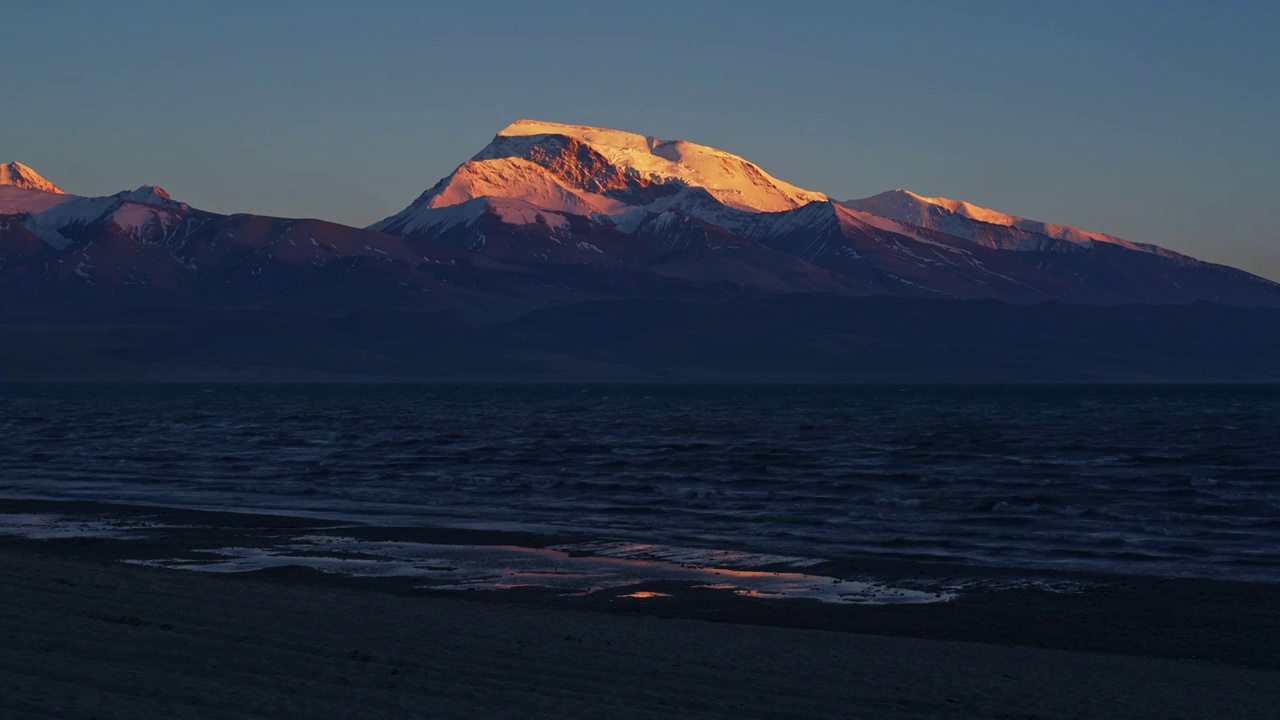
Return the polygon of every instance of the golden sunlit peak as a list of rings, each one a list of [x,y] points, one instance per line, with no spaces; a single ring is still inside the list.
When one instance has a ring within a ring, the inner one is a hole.
[[[496,196],[515,196],[529,201],[527,186],[499,192],[490,180],[526,176],[533,170],[516,162],[546,156],[545,152],[531,152],[530,148],[555,136],[567,137],[587,145],[622,176],[642,178],[647,182],[667,183],[702,189],[729,208],[747,212],[781,212],[828,199],[825,194],[806,190],[778,179],[741,157],[719,149],[683,140],[668,140],[621,130],[536,120],[525,118],[516,121],[499,131],[494,141],[473,158],[473,163],[488,163],[492,166],[483,170],[464,166],[464,176],[485,175],[485,191]],[[590,215],[627,213],[636,207],[616,207],[616,202],[581,195],[582,188],[563,186],[569,193],[579,195],[572,209],[558,201],[548,208]],[[453,194],[464,200],[474,198],[475,194],[469,191]]]
[[[41,176],[31,168],[17,161],[0,165],[0,185],[6,185],[28,190],[32,190],[60,194],[66,194],[61,189]]]

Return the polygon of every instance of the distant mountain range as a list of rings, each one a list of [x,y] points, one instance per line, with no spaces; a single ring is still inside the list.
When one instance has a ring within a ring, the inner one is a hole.
[[[245,312],[334,318],[360,312],[430,314],[478,327],[495,326],[550,307],[625,307],[629,323],[636,319],[636,304],[660,304],[669,323],[696,314],[703,329],[714,324],[702,311],[672,313],[670,303],[742,308],[771,297],[822,294],[824,307],[870,308],[874,305],[842,305],[833,298],[883,296],[908,300],[991,300],[1020,307],[1049,302],[1099,306],[1216,304],[1240,307],[1280,308],[1280,284],[1232,268],[1201,261],[1163,248],[900,190],[843,203],[777,179],[748,160],[710,147],[599,128],[521,120],[505,128],[483,149],[396,214],[364,230],[318,220],[207,213],[175,200],[159,187],[147,186],[105,197],[73,196],[19,162],[0,166],[0,317],[78,318],[164,309],[244,317]],[[761,337],[773,331],[762,319]]]
[[[369,228],[409,239],[436,241],[510,261],[595,265],[600,277],[614,271],[642,272],[653,282],[676,282],[727,293],[831,292],[839,294],[945,298],[989,298],[1022,303],[1055,300],[1092,304],[1220,302],[1239,305],[1280,305],[1280,285],[1240,271],[1108,235],[1032,221],[944,198],[927,198],[897,189],[868,199],[838,202],[779,180],[743,158],[705,146],[603,129],[521,120],[502,130],[486,148],[423,194],[406,209]]]
[[[709,147],[606,129],[521,120],[502,130],[491,143],[397,214],[363,230],[320,221],[214,214],[195,209],[151,185],[99,199],[70,195],[22,164],[0,165],[0,299],[10,313],[157,307],[284,307],[330,311],[393,307],[503,314],[573,300],[615,297],[734,297],[804,292],[932,298],[989,298],[1021,304],[1052,300],[1089,304],[1216,302],[1242,306],[1280,306],[1280,285],[1238,270],[1104,234],[1038,222],[956,201],[894,190],[867,199],[839,202],[779,180],[746,159]]]

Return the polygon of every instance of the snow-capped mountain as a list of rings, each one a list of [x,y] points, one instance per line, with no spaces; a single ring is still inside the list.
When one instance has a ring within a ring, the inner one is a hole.
[[[396,214],[364,231],[318,220],[216,214],[191,207],[152,185],[99,198],[66,193],[31,169],[13,162],[0,168],[0,307],[16,312],[170,306],[342,309],[391,306],[497,317],[578,300],[609,298],[716,298],[795,293],[933,298],[984,298],[1016,303],[1185,304],[1202,300],[1242,306],[1280,306],[1280,285],[1232,268],[1206,263],[1161,248],[1030,220],[961,202],[895,191],[843,204],[779,179],[744,158],[703,145],[593,127],[521,120],[501,130],[487,146]]]
[[[437,240],[506,261],[609,264],[705,285],[769,292],[794,282],[798,269],[808,270],[798,288],[846,293],[997,299],[1016,302],[1052,300],[1108,304],[1132,302],[1181,303],[1204,300],[1247,305],[1280,305],[1280,286],[1240,271],[1200,261],[1153,245],[1129,242],[1113,236],[1039,222],[943,198],[926,198],[900,189],[843,204],[778,179],[748,160],[707,146],[600,128],[522,120],[502,129],[486,147],[402,211],[369,228],[411,239]],[[697,253],[700,275],[691,269],[688,253]],[[787,281],[773,271],[785,265]]]
[[[67,193],[23,164],[0,165],[0,346],[0,376],[46,379],[218,379],[320,377],[767,380],[804,378],[919,381],[1276,380],[1280,315],[1280,304],[1280,284],[1149,245],[900,190],[842,203],[778,179],[746,159],[706,146],[598,128],[527,121],[515,123],[402,211],[365,230],[317,220],[212,213],[192,207],[152,184],[98,198]]]
[[[453,247],[422,241],[410,245],[398,238],[321,221],[210,213],[173,199],[164,189],[149,185],[103,197],[84,197],[63,192],[24,165],[20,173],[23,184],[0,185],[0,308],[7,312],[98,311],[161,306],[266,306],[303,305],[314,308],[347,308],[433,297],[440,287],[473,271],[468,257]]]
[[[41,176],[30,168],[18,162],[10,162],[0,165],[0,186],[6,186],[23,190],[35,190],[50,193],[62,193],[61,189]]]
[[[107,197],[83,197],[61,192],[0,188],[0,214],[15,216],[22,226],[55,249],[65,249],[90,228],[110,227],[129,236],[144,237],[165,234],[169,229],[176,227],[191,209],[174,201],[160,188],[145,186],[136,190],[123,192]]]
[[[785,211],[828,199],[824,194],[807,191],[777,179],[745,159],[720,150],[683,141],[667,141],[626,132],[521,119],[499,132],[492,142],[442,181],[421,195],[409,208],[376,224],[369,229],[412,235],[423,227],[439,227],[441,214],[435,211],[480,198],[514,199],[547,213],[584,216],[630,231],[649,215],[679,206],[686,214],[722,224],[732,223],[732,215]],[[520,222],[529,217],[507,203],[495,206],[498,214]]]

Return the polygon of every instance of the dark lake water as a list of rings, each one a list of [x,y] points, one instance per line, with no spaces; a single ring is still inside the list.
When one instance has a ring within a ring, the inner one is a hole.
[[[0,387],[0,495],[324,515],[383,523],[572,530],[649,542],[830,557],[864,554],[994,565],[1076,568],[1280,581],[1280,388],[1177,386],[1002,387],[876,386],[216,386]]]

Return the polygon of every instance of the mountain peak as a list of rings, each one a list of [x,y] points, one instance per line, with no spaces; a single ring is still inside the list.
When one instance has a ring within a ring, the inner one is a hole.
[[[674,191],[681,187],[703,188],[720,202],[732,209],[753,212],[779,212],[796,208],[811,202],[828,200],[827,195],[806,190],[777,179],[744,158],[718,149],[682,140],[665,140],[632,132],[580,125],[521,119],[502,129],[489,145],[474,157],[474,161],[520,159],[546,166],[571,186],[570,192],[587,190],[579,180],[597,178],[604,174],[645,186],[665,186]],[[562,137],[586,147],[586,155],[563,156]],[[596,163],[588,168],[583,162]]]
[[[923,209],[932,206],[970,219],[997,225],[1015,226],[1022,218],[975,205],[963,200],[957,200],[941,197],[929,197],[907,190],[899,188],[860,200],[852,200],[845,204],[851,207],[855,205],[874,205],[916,210]]]
[[[112,196],[122,200],[147,204],[170,204],[173,202],[169,193],[162,188],[152,185],[144,185],[132,191],[123,191]]]
[[[6,164],[0,164],[0,185],[6,185],[28,190],[34,190],[58,194],[65,194],[62,190],[29,167],[19,162],[10,162]]]

